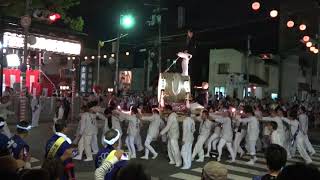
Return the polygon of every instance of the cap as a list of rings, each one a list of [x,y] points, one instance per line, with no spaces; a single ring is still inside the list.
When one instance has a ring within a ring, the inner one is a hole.
[[[220,163],[215,161],[211,161],[206,164],[203,169],[203,176],[208,179],[217,180],[227,180],[227,177],[228,171],[225,166]]]

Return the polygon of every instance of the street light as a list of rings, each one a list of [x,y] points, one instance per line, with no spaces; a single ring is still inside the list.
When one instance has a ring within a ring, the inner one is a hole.
[[[129,29],[132,28],[135,24],[135,19],[131,14],[128,14],[120,16],[120,23],[121,27],[125,29]]]
[[[313,42],[308,42],[307,41],[306,46],[310,48],[313,44],[311,43]]]
[[[308,36],[304,36],[303,39],[304,42],[309,42],[310,41],[310,37]]]
[[[259,10],[261,5],[260,4],[259,2],[253,2],[252,4],[252,8],[254,11],[258,11]]]

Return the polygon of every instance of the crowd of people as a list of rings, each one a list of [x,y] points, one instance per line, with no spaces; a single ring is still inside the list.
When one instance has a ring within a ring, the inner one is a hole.
[[[32,127],[38,126],[36,109],[40,107],[35,97],[31,105],[33,114],[32,123],[21,121],[16,125],[16,134],[12,135],[6,122],[6,108],[10,102],[3,101],[0,108],[1,112],[0,120],[1,164],[5,163],[11,166],[0,169],[1,177],[13,177],[17,179],[76,179],[74,160],[94,161],[96,169],[94,175],[95,179],[150,179],[142,165],[128,161],[136,158],[157,160],[160,153],[158,149],[151,145],[151,141],[160,141],[167,144],[167,154],[170,164],[182,169],[191,169],[193,161],[204,162],[205,158],[213,160],[204,166],[202,175],[203,179],[215,179],[217,175],[223,179],[227,179],[227,169],[219,162],[223,160],[224,146],[228,150],[231,163],[247,154],[251,157],[246,164],[254,165],[257,160],[256,152],[264,152],[269,171],[267,175],[253,178],[260,179],[294,179],[300,176],[292,177],[292,172],[301,169],[300,173],[307,173],[315,179],[319,179],[319,171],[312,167],[312,156],[316,153],[308,138],[309,119],[313,114],[315,110],[310,103],[306,103],[295,101],[288,102],[265,99],[259,100],[252,98],[241,100],[220,96],[211,97],[200,111],[188,110],[184,112],[175,112],[172,106],[168,104],[163,107],[158,106],[157,100],[155,96],[131,95],[120,98],[112,94],[101,96],[92,94],[82,98],[82,106],[75,138],[69,138],[68,117],[68,103],[63,99],[57,100],[56,112],[53,118],[52,135],[47,142],[44,148],[45,160],[41,169],[32,169],[30,163],[30,146],[24,141]],[[297,156],[297,151],[306,164],[286,166],[286,160]],[[146,136],[142,130],[142,124],[149,124]],[[137,157],[137,151],[144,150],[143,157]],[[99,121],[104,123],[101,133],[98,125]],[[213,151],[219,152],[217,157],[213,156]],[[199,130],[195,129],[199,123]]]

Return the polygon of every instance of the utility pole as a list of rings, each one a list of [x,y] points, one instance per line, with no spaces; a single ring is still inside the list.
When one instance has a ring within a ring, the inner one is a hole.
[[[26,92],[26,85],[25,87],[26,79],[27,64],[28,54],[28,42],[29,28],[31,24],[31,18],[29,12],[29,11],[31,4],[31,0],[26,0],[25,15],[26,16],[21,17],[21,25],[24,29],[24,47],[23,51],[24,53],[24,57],[21,63],[20,68],[21,73],[21,77],[20,88],[21,86],[20,93],[20,116],[19,120],[22,121],[26,121],[26,111],[27,105]]]
[[[162,47],[161,32],[161,23],[162,19],[161,12],[161,1],[159,0],[158,15],[157,14],[158,30],[158,60],[159,76],[162,71],[161,67],[162,65],[162,60],[161,62],[162,56]]]
[[[249,79],[249,60],[251,53],[251,37],[252,36],[248,35],[247,42],[247,49],[246,64],[246,69],[245,67],[246,71],[245,70],[246,74],[246,78],[245,93],[245,97],[248,97],[248,92],[249,82],[250,84]]]
[[[117,43],[116,56],[116,63],[115,78],[115,83],[114,81],[115,89],[115,93],[118,94],[119,77],[119,56],[120,52],[119,54],[120,48],[120,24],[118,27],[117,41],[116,45]]]
[[[101,47],[101,41],[99,41],[98,44],[98,54],[97,59],[98,57],[97,62],[97,86],[101,85],[100,84],[100,67],[101,53],[101,48],[103,45]]]

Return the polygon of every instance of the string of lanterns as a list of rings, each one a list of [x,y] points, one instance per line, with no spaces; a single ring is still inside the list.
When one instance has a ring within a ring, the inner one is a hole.
[[[316,45],[317,45],[318,42],[319,44],[319,37],[317,37],[318,39],[313,39],[309,37],[311,36],[305,35],[302,38],[301,42],[305,44],[308,49],[315,54],[318,54],[319,52],[319,50]],[[251,6],[254,11],[259,11],[261,7],[261,3],[258,1],[254,1]],[[292,18],[289,18],[286,24],[286,26],[290,29],[294,28],[296,24]],[[278,17],[279,13],[276,9],[272,9],[270,12],[270,16],[271,18],[275,18]],[[298,27],[301,32],[305,32],[307,30],[307,26],[305,23],[301,23]]]

